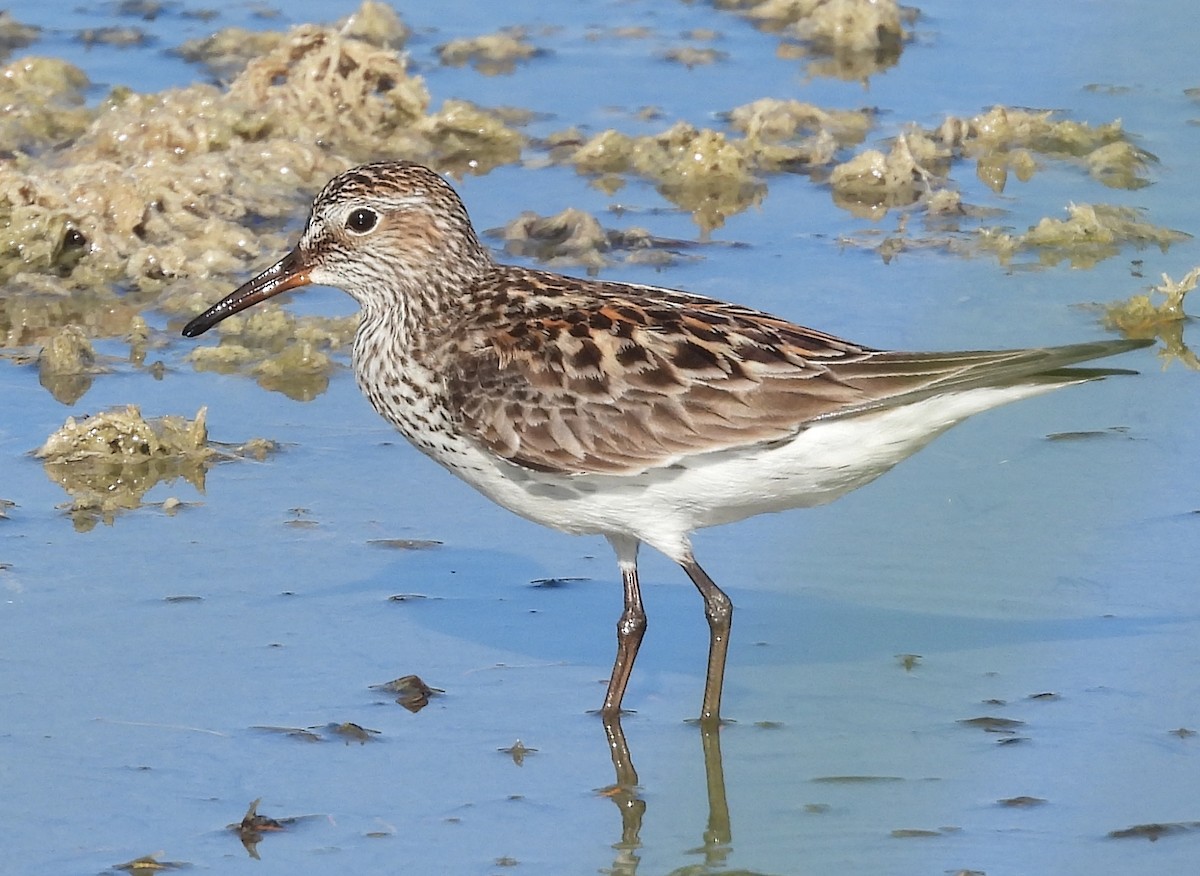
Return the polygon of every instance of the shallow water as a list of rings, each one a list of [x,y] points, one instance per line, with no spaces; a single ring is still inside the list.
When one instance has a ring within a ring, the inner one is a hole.
[[[0,363],[0,497],[17,503],[0,522],[0,844],[6,871],[92,874],[145,854],[221,872],[658,873],[662,872],[1067,874],[1187,871],[1200,847],[1195,830],[1148,840],[1106,836],[1132,825],[1199,821],[1200,738],[1171,731],[1200,728],[1200,619],[1194,594],[1200,558],[1195,373],[1141,350],[1113,362],[1143,373],[1075,388],[980,416],[957,428],[882,479],[826,508],[766,517],[697,535],[697,556],[738,605],[719,753],[683,720],[698,709],[706,633],[700,602],[677,568],[651,553],[642,561],[650,628],[627,699],[626,732],[644,807],[621,808],[607,741],[595,716],[609,668],[621,590],[607,544],[541,530],[493,506],[410,449],[369,409],[344,368],[312,403],[298,403],[241,377],[194,372],[182,358],[195,342],[175,340],[162,381],[120,363],[124,349],[76,405],[61,406],[39,384],[35,367]],[[1001,221],[1020,230],[1076,200],[1143,206],[1151,222],[1197,235],[1200,157],[1191,3],[927,4],[898,65],[862,84],[806,76],[799,62],[776,58],[777,39],[704,4],[670,4],[396,4],[417,35],[408,48],[434,96],[527,107],[553,116],[530,127],[535,136],[573,124],[641,130],[624,112],[649,104],[693,123],[764,95],[883,110],[868,146],[904,128],[1003,104],[1052,108],[1093,124],[1119,118],[1157,158],[1147,189],[1108,191],[1079,171],[1053,167],[994,196],[964,170],[956,175],[972,200],[1009,210]],[[767,200],[717,229],[702,259],[665,269],[624,265],[603,275],[737,299],[876,346],[920,349],[1047,345],[1103,336],[1091,303],[1122,300],[1200,263],[1197,243],[1122,252],[1092,268],[1005,269],[992,259],[909,252],[888,263],[837,238],[897,224],[893,214],[874,225],[833,207],[827,189],[800,175],[772,175]],[[181,481],[156,487],[145,500],[190,502],[172,516],[152,505],[80,533],[57,507],[68,498],[28,454],[70,415],[132,403],[153,415],[208,409],[211,436],[230,443],[266,435],[285,449],[265,462],[235,461],[211,469],[203,494]],[[97,100],[113,84],[150,92],[204,76],[165,50],[222,25],[278,28],[348,14],[354,3],[295,4],[272,20],[225,2],[208,24],[171,5],[150,22],[96,4],[70,13],[21,1],[9,6],[16,19],[49,28],[29,51],[66,57],[89,72]],[[640,182],[609,198],[568,169],[506,166],[459,186],[479,228],[499,227],[521,210],[591,209],[611,225],[644,224],[663,237],[696,239],[695,225]],[[513,24],[529,25],[546,54],[497,77],[437,65],[435,44]],[[691,70],[655,58],[690,28],[714,28],[729,61]],[[263,837],[253,863],[227,826],[258,797],[265,816],[319,816]],[[414,715],[367,687],[411,672],[446,692]],[[135,22],[153,37],[141,48],[83,47],[76,30]],[[303,312],[351,313],[341,294],[317,289],[288,304]],[[653,27],[649,40],[586,39],[590,25]],[[350,721],[380,732],[365,744],[331,735],[324,725]],[[373,539],[435,539],[437,547],[408,551],[369,544]],[[318,727],[321,743],[254,729]],[[991,731],[959,722],[988,716],[1025,722]],[[501,751],[518,740],[534,750],[520,764]],[[631,219],[602,213],[615,200],[637,211]],[[1000,805],[1020,795],[1044,799],[1040,806]]]

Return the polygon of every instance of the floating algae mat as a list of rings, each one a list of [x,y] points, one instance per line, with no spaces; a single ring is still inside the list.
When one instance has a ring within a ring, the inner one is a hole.
[[[1146,221],[1141,211],[1134,208],[1110,205],[1070,204],[1067,219],[1046,217],[1023,233],[1015,234],[1000,230],[984,229],[979,238],[981,249],[995,251],[1003,264],[1023,253],[1033,253],[1043,265],[1053,265],[1066,260],[1074,267],[1090,267],[1099,261],[1116,255],[1125,244],[1140,248],[1155,245],[1165,252],[1171,244],[1188,239],[1190,235],[1156,226]]]
[[[1192,369],[1200,370],[1200,357],[1188,347],[1184,340],[1184,329],[1187,319],[1184,307],[1186,297],[1200,282],[1200,266],[1189,271],[1181,280],[1176,281],[1164,274],[1159,285],[1152,288],[1148,293],[1135,295],[1125,301],[1112,304],[1104,308],[1103,321],[1106,328],[1119,331],[1129,337],[1158,338],[1163,345],[1158,355],[1165,365],[1177,361]]]
[[[83,330],[78,325],[68,324],[47,339],[38,356],[39,382],[59,401],[65,404],[73,404],[90,388],[96,369],[96,355],[94,349]]]
[[[956,166],[974,161],[976,177],[995,193],[1003,193],[1012,176],[1026,183],[1050,164],[1078,168],[1109,189],[1137,189],[1149,184],[1147,175],[1157,159],[1134,143],[1119,121],[1095,126],[1066,119],[1054,112],[997,107],[969,119],[948,116],[936,129],[913,128],[896,138],[888,152],[870,148],[833,167],[828,178],[836,204],[858,216],[878,220],[892,210],[904,210],[900,233],[885,236],[870,232],[844,237],[845,244],[875,249],[886,261],[907,250],[934,249],[970,257],[994,255],[1004,267],[1014,263],[1049,267],[1065,262],[1076,268],[1089,268],[1129,247],[1155,246],[1165,252],[1171,245],[1190,239],[1189,234],[1155,225],[1137,208],[1107,204],[1067,204],[1067,218],[1045,217],[1025,231],[981,223],[995,212],[964,203],[951,175]],[[922,218],[926,232],[915,231],[907,216],[914,214]]]
[[[81,532],[93,528],[98,521],[111,524],[119,513],[140,507],[145,493],[161,482],[169,483],[182,478],[202,493],[207,469],[219,460],[249,456],[261,459],[276,448],[271,442],[256,440],[233,448],[219,449],[209,442],[206,423],[206,411],[203,407],[193,419],[172,415],[146,420],[138,408],[132,405],[80,418],[70,417],[33,455],[41,460],[48,476],[72,497],[65,509]],[[178,507],[177,499],[170,507]]]
[[[572,207],[552,216],[543,217],[527,210],[500,229],[488,229],[486,236],[502,239],[505,251],[510,254],[534,259],[556,269],[585,267],[590,275],[613,263],[650,264],[660,267],[670,265],[684,257],[680,252],[698,246],[694,241],[659,238],[640,226],[621,230],[604,228],[595,216]]]
[[[456,67],[469,63],[478,71],[487,75],[499,75],[513,72],[518,62],[526,61],[538,55],[538,50],[528,39],[528,35],[523,28],[508,28],[495,33],[469,38],[456,39],[437,47],[438,56],[443,64]]]
[[[620,186],[621,175],[633,175],[651,182],[663,197],[690,213],[704,235],[722,226],[728,217],[760,203],[768,190],[761,175],[778,172],[809,172],[832,164],[842,148],[862,142],[874,119],[871,110],[830,111],[797,101],[764,99],[733,109],[725,118],[739,136],[680,122],[655,135],[633,136],[609,129],[586,139],[573,128],[550,136],[552,160],[572,165],[579,173],[595,177],[600,188],[611,192]]]
[[[736,12],[763,30],[778,35],[781,40],[779,56],[805,60],[808,75],[864,81],[898,63],[903,48],[912,38],[911,26],[918,16],[917,8],[902,6],[894,0],[841,0],[837,2],[822,0],[716,0],[715,7]]]

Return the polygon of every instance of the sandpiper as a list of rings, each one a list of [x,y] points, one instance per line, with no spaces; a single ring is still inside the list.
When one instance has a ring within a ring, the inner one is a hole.
[[[691,531],[771,511],[823,504],[872,480],[958,422],[993,406],[1123,371],[1065,366],[1142,347],[1148,341],[1112,340],[1036,349],[912,354],[873,349],[740,305],[664,288],[575,278],[496,262],[479,240],[457,193],[437,173],[416,163],[393,161],[363,165],[334,177],[317,196],[298,244],[289,254],[187,324],[182,334],[193,338],[233,314],[287,290],[311,284],[339,287],[356,299],[362,314],[352,350],[356,381],[375,409],[419,449],[499,504],[528,519],[566,532],[603,534],[615,550],[624,586],[624,608],[617,625],[617,651],[601,714],[617,717],[646,624],[637,571],[638,546],[647,543],[680,564],[702,595],[711,636],[700,721],[718,723],[733,605],[692,556]]]

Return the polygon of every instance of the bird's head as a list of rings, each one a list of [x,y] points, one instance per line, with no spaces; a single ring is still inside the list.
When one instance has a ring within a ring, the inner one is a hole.
[[[225,318],[283,292],[307,285],[324,285],[344,289],[368,314],[396,310],[402,314],[431,305],[438,296],[468,285],[491,266],[491,257],[477,239],[464,205],[452,187],[431,169],[411,162],[391,161],[358,166],[334,177],[316,197],[301,238],[291,252],[188,323],[182,333],[188,337],[198,336]]]

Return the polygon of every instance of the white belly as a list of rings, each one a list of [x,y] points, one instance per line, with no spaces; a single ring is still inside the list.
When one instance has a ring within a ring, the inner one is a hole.
[[[873,480],[965,417],[998,405],[1045,392],[1062,385],[1044,385],[977,389],[858,416],[814,423],[789,441],[688,457],[671,466],[633,475],[557,475],[531,471],[496,458],[465,442],[458,443],[450,459],[433,455],[494,501],[528,519],[571,533],[622,534],[647,543],[678,561],[687,553],[688,535],[694,529],[731,522],[758,514],[827,503]]]

